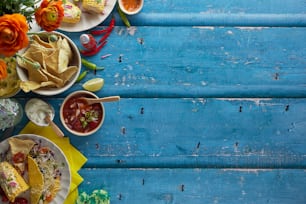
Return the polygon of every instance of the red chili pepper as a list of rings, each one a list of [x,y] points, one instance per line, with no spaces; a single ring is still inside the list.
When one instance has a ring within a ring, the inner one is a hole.
[[[115,25],[115,18],[113,17],[110,22],[109,26],[106,29],[100,30],[91,31],[91,34],[97,35],[100,34],[105,33],[99,41],[98,43],[99,43],[97,47],[95,49],[91,50],[82,50],[80,51],[83,56],[92,56],[96,54],[103,48],[107,41],[106,40],[109,36],[113,29]]]
[[[98,30],[94,30],[89,32],[93,35],[99,35],[104,33],[108,31],[109,30],[107,27],[106,29]]]
[[[95,35],[99,35],[104,33],[108,33],[111,32],[115,25],[115,18],[113,17],[110,22],[109,26],[107,28],[100,30],[95,30],[91,31],[91,34]]]
[[[108,41],[103,41],[102,43],[97,46],[94,50],[86,51],[88,50],[81,50],[80,53],[84,56],[92,56],[98,53],[104,46],[107,42]]]
[[[107,39],[110,34],[110,32],[106,33],[99,41],[99,43],[101,43]]]

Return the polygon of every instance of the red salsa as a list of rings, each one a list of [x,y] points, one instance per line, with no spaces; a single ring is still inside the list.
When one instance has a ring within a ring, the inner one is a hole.
[[[127,11],[132,12],[136,10],[140,7],[141,3],[141,1],[139,0],[122,0],[122,3],[124,7]]]
[[[92,97],[88,95],[78,95],[80,96],[73,97],[67,100],[63,108],[63,115],[65,123],[69,128],[73,130],[78,132],[85,133],[89,132],[96,128],[100,123],[102,119],[103,111],[101,107],[101,104],[97,103],[96,104],[88,105],[84,100],[78,98],[82,96],[88,97]]]

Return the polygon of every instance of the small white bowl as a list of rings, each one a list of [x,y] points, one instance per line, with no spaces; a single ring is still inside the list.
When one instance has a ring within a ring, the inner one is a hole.
[[[139,1],[139,6],[137,8],[130,10],[124,6],[124,0],[118,0],[118,3],[120,8],[125,14],[129,15],[133,15],[139,13],[142,9],[144,4],[144,0],[134,0],[136,1],[134,2]]]
[[[91,92],[83,90],[78,90],[80,91],[76,91],[68,95],[64,100],[60,108],[60,119],[62,124],[65,128],[67,130],[71,133],[78,136],[87,136],[91,135],[101,128],[102,125],[104,121],[105,115],[105,111],[104,107],[102,103],[97,103],[101,112],[102,116],[100,117],[98,125],[93,129],[87,132],[85,132],[77,131],[76,129],[72,129],[67,123],[67,120],[64,115],[64,109],[67,109],[66,104],[73,98],[82,97],[80,96],[91,98],[98,98],[98,96]],[[79,120],[77,119],[78,121],[73,124],[75,125],[69,125],[74,127],[75,128],[78,127]],[[71,110],[65,111],[68,112],[72,112],[73,107],[69,107],[67,108]]]
[[[67,39],[72,50],[73,55],[72,59],[69,63],[69,66],[77,66],[78,70],[64,86],[60,88],[41,88],[34,90],[33,91],[33,92],[41,95],[50,96],[56,95],[61,93],[65,91],[71,87],[74,84],[78,77],[80,73],[81,69],[81,56],[78,48],[74,42],[67,36],[59,32],[54,31],[50,32],[46,32],[44,31],[40,33],[42,33],[55,34]],[[17,65],[17,74],[21,81],[28,81],[28,75],[26,70],[18,66],[18,63]],[[21,53],[26,51],[26,49],[25,49],[21,51]]]
[[[41,99],[37,98],[32,98],[26,103],[25,108],[25,112],[29,120],[33,122],[35,124],[39,126],[47,126],[50,124],[46,121],[45,120],[46,116],[49,115],[49,116],[52,121],[55,115],[54,110],[54,109],[50,104]]]

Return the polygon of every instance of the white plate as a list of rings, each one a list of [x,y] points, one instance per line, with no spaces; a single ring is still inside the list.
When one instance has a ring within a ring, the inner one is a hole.
[[[63,165],[68,168],[62,168],[61,186],[61,190],[56,194],[56,196],[50,204],[63,204],[69,192],[71,180],[71,177],[69,164],[64,154],[58,146],[48,139],[41,136],[36,135],[32,134],[21,134],[19,135],[13,136],[13,137],[21,139],[30,139],[41,142],[41,144],[48,147],[54,152],[56,160],[61,164],[65,164]],[[9,147],[8,138],[0,143],[0,155],[5,153],[8,149]],[[0,204],[7,204],[8,202],[3,203],[0,198]],[[29,197],[26,197],[26,194],[25,196],[29,201]]]
[[[78,32],[88,30],[95,27],[101,23],[109,16],[116,4],[117,0],[105,0],[107,1],[103,14],[92,14],[84,13],[83,11],[81,18],[80,22],[79,22],[75,24],[66,23],[62,23],[60,27],[58,28],[61,30],[71,32]]]

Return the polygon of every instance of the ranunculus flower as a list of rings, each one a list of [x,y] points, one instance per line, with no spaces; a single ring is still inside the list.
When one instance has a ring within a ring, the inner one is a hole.
[[[27,33],[29,29],[25,16],[24,16],[20,14],[5,14],[7,15],[0,16],[0,56],[1,54],[7,57],[13,56],[15,53],[28,45],[29,41],[27,34]]]
[[[64,9],[62,6],[62,0],[43,0],[40,6],[35,13],[35,18],[38,25],[43,29],[49,32],[56,30],[59,27],[64,16]]]
[[[0,60],[0,80],[6,78],[7,76],[7,66],[5,61],[1,59]]]

